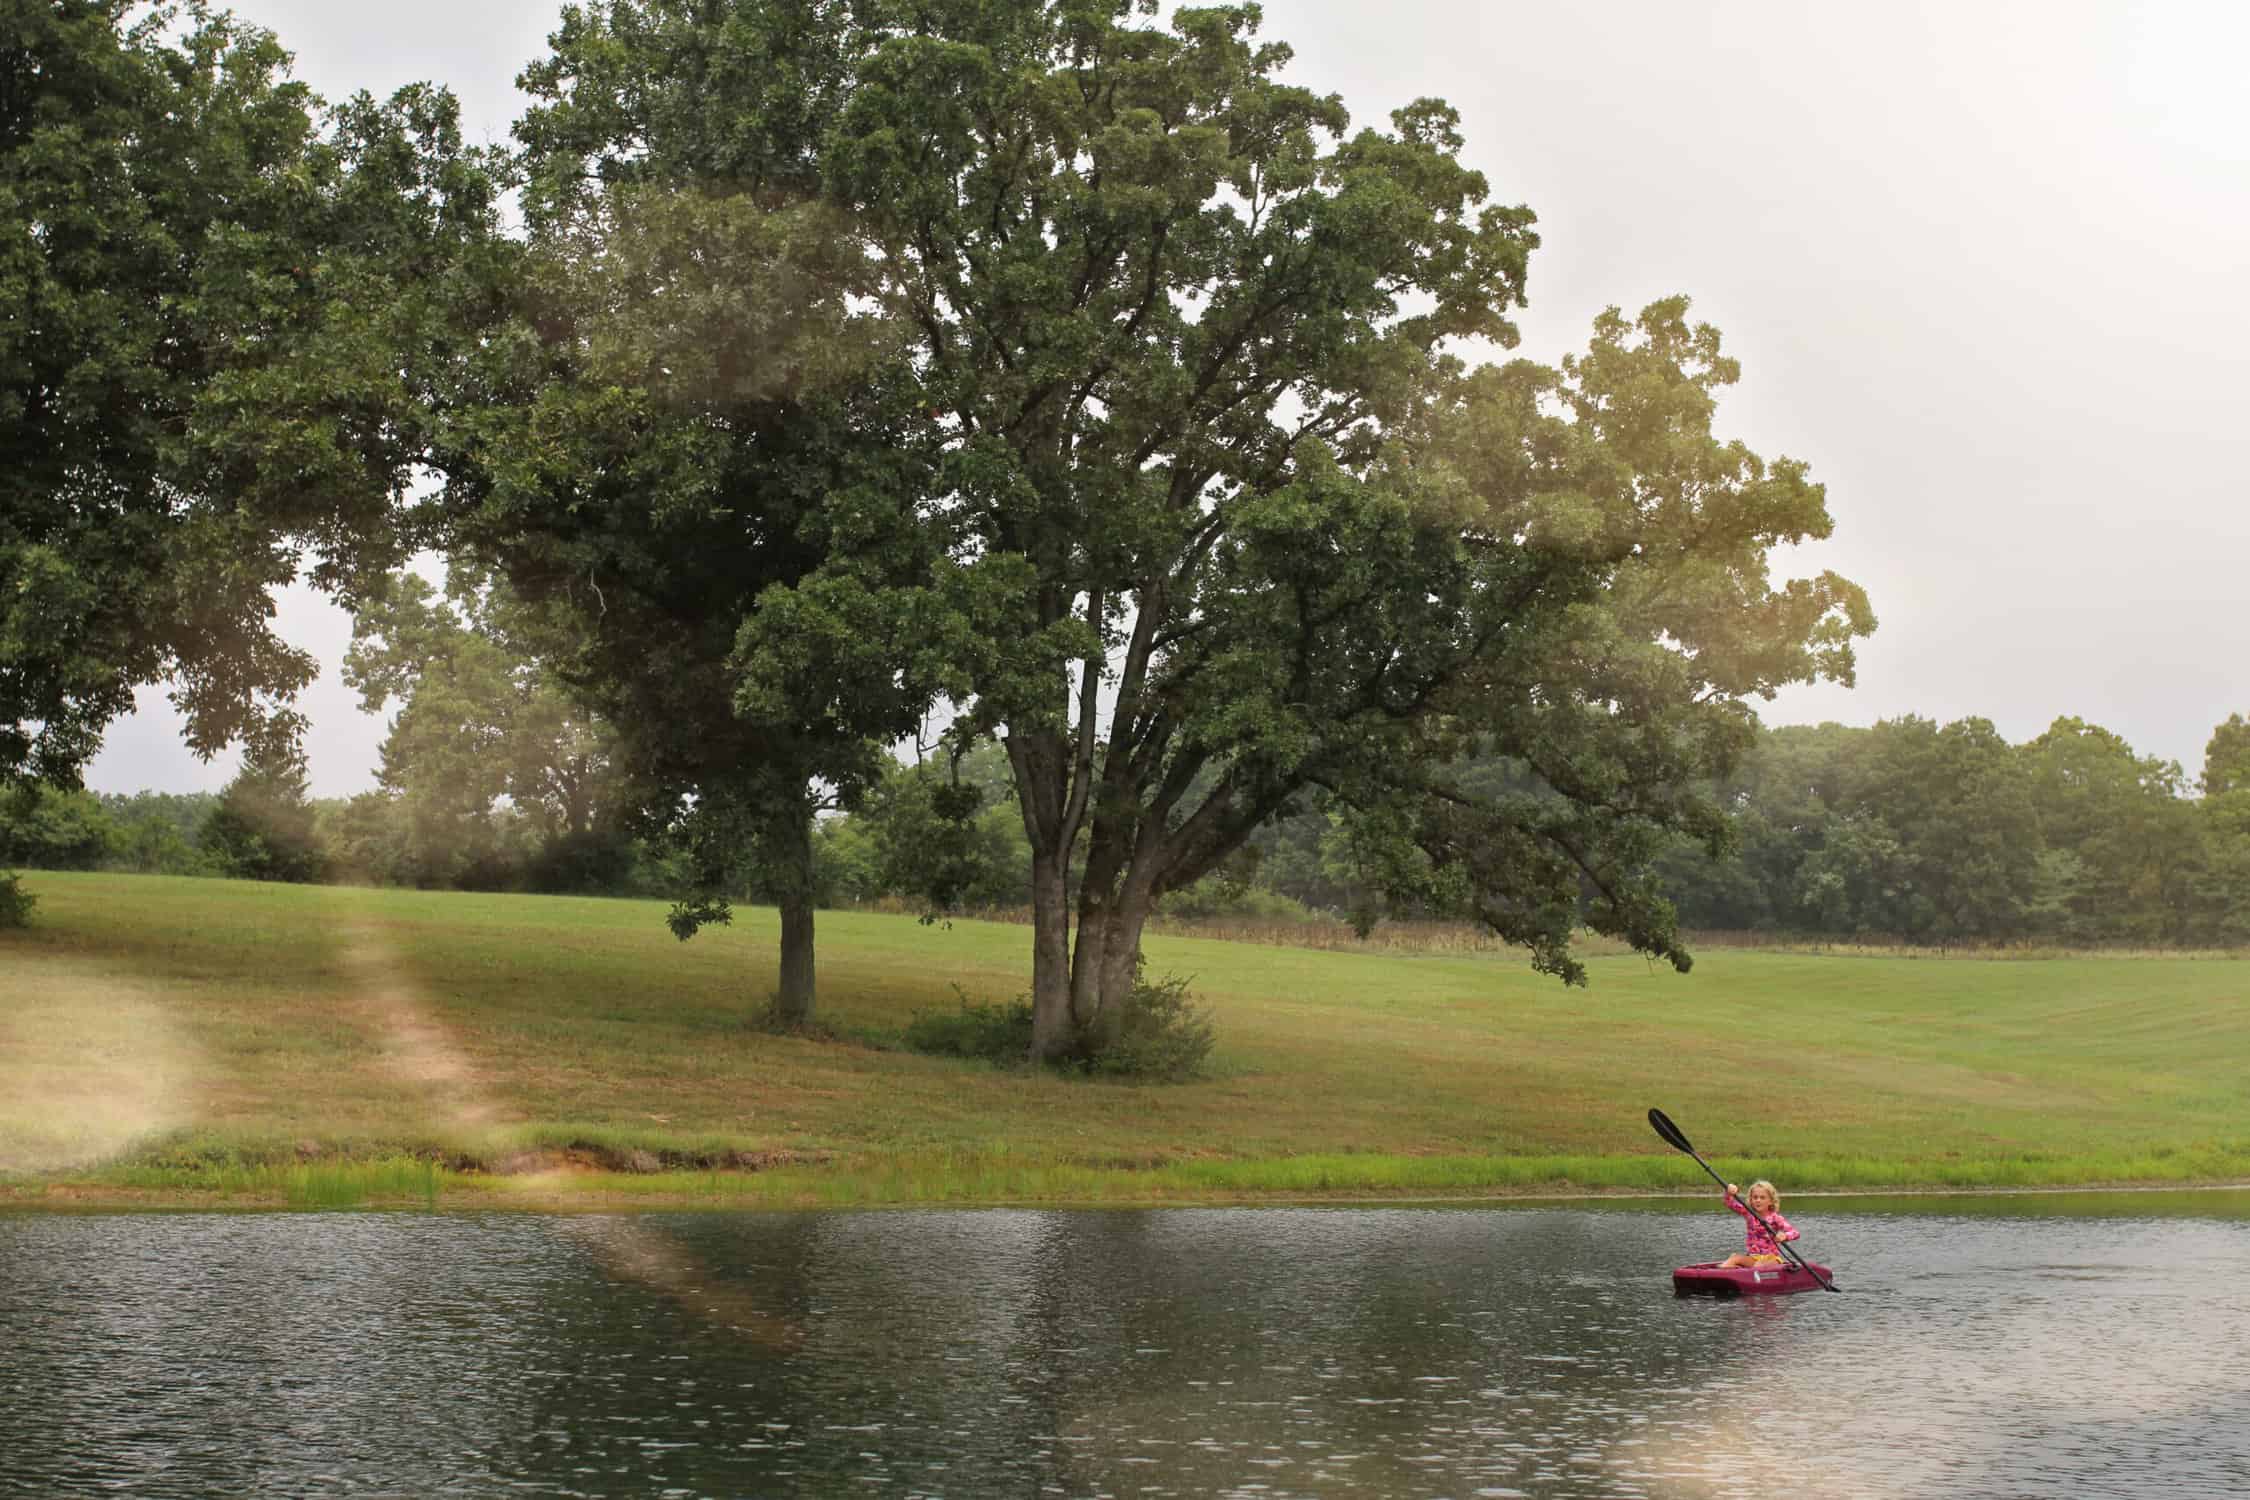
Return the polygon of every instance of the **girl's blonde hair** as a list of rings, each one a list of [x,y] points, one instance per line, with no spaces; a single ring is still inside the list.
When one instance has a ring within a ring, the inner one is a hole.
[[[1745,1201],[1762,1187],[1770,1196],[1775,1209],[1779,1209],[1781,1201],[1778,1191],[1770,1181],[1761,1179],[1751,1183],[1745,1193]]]

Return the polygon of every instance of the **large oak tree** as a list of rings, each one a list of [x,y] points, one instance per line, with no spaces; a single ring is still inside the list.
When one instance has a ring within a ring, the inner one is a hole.
[[[1003,736],[1033,849],[1035,1052],[1098,1045],[1132,992],[1144,920],[1164,893],[1194,881],[1316,790],[1353,812],[1401,888],[1472,911],[1556,973],[1578,977],[1568,935],[1579,917],[1685,966],[1668,909],[1644,874],[1667,829],[1724,840],[1724,818],[1695,788],[1747,743],[1751,700],[1788,681],[1851,675],[1851,638],[1873,626],[1861,591],[1834,576],[1776,586],[1766,572],[1772,546],[1829,533],[1823,495],[1799,463],[1766,461],[1710,433],[1716,393],[1737,371],[1679,301],[1600,321],[1588,352],[1553,371],[1522,363],[1468,372],[1454,353],[1473,339],[1509,344],[1533,239],[1528,211],[1493,206],[1442,103],[1400,109],[1388,131],[1351,129],[1341,104],[1279,81],[1288,49],[1256,40],[1256,7],[1182,8],[1159,28],[1146,4],[944,0],[890,8],[826,144],[823,189],[872,248],[881,303],[906,328],[948,437],[944,489],[960,539],[938,590],[968,622],[968,724]],[[1445,768],[1497,753],[1521,773],[1475,786]],[[786,679],[797,642],[774,633],[759,669]],[[830,639],[806,659],[831,663],[846,644]]]

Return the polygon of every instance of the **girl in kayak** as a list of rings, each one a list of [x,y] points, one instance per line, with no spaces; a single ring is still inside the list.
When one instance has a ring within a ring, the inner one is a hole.
[[[1777,1241],[1793,1241],[1800,1235],[1779,1212],[1778,1193],[1770,1182],[1761,1180],[1750,1185],[1746,1207],[1734,1183],[1727,1183],[1724,1200],[1731,1211],[1744,1217],[1746,1226],[1746,1249],[1717,1264],[1729,1268],[1775,1265],[1784,1262]]]

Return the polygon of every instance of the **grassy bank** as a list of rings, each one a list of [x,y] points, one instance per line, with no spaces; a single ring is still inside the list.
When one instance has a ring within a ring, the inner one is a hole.
[[[1029,939],[1018,926],[823,913],[819,977],[829,1040],[768,1035],[745,1023],[770,984],[775,930],[769,911],[679,945],[652,903],[248,885],[151,877],[37,875],[38,926],[0,937],[0,1202],[695,1202],[755,1204],[1042,1201],[1134,1202],[1399,1193],[1446,1195],[1580,1189],[1693,1189],[1705,1179],[1647,1131],[1644,1109],[1660,1102],[1727,1171],[1770,1176],[1792,1189],[2218,1181],[2250,1178],[2250,1090],[2237,1063],[2250,1033],[2250,962],[2237,959],[2028,959],[2004,963],[1711,949],[1687,977],[1627,956],[1594,957],[1590,989],[1567,990],[1505,956],[1358,954],[1158,936],[1149,945],[1155,971],[1190,975],[1221,1030],[1213,1078],[1174,1088],[1095,1083],[904,1054],[894,1041],[914,1011],[1021,991]]]

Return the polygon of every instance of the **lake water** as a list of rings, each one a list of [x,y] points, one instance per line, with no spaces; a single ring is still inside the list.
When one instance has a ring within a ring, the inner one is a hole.
[[[406,1214],[0,1216],[0,1494],[1008,1496],[2221,1496],[2250,1490],[2250,1205],[2241,1194],[1872,1204],[1798,1197],[1786,1206],[1846,1292],[1715,1303],[1671,1296],[1668,1268],[1736,1248],[1740,1230],[1717,1207],[1435,1208],[577,1216]]]

